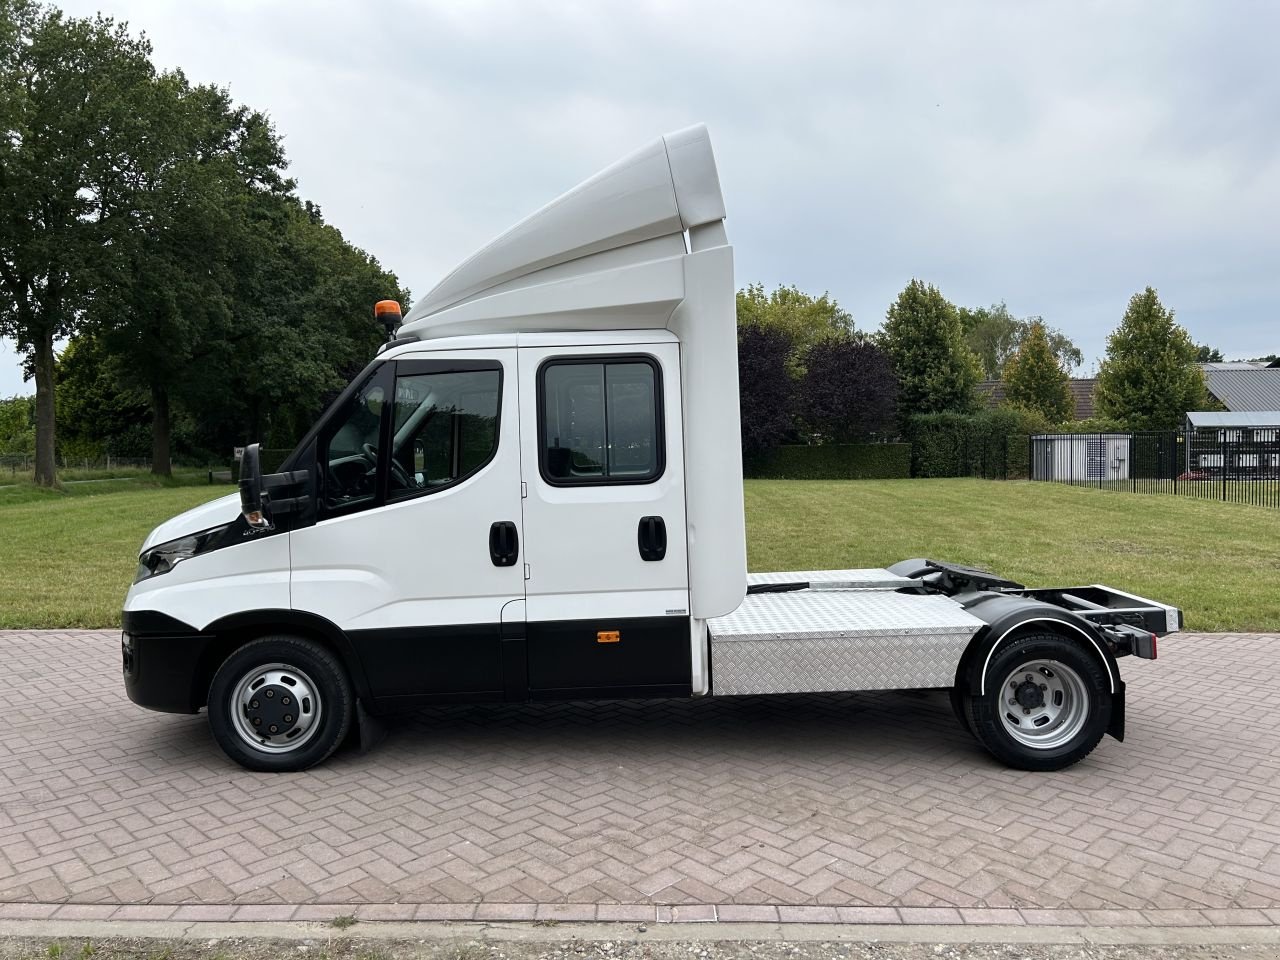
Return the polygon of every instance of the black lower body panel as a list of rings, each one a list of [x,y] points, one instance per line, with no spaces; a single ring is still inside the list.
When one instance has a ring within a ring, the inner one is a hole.
[[[437,700],[501,699],[504,686],[500,627],[498,623],[390,628],[348,631],[347,635],[365,672],[373,697],[379,700],[407,697],[430,697]]]
[[[691,691],[691,666],[690,619],[686,616],[668,616],[540,622],[526,623],[529,696],[534,699],[555,699],[688,696]]]
[[[196,713],[204,704],[207,691],[198,689],[198,680],[202,675],[200,667],[214,639],[164,615],[144,611],[140,613],[125,613],[121,652],[126,693],[134,703],[153,710],[175,713]]]

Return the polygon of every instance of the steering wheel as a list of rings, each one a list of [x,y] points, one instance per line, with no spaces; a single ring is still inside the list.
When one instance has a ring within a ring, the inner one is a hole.
[[[392,479],[402,488],[409,489],[417,486],[393,456],[390,465]],[[368,442],[362,444],[362,452],[370,460],[372,467],[376,469],[378,449]]]

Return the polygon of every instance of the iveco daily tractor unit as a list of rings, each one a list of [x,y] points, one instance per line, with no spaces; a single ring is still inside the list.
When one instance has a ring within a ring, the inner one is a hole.
[[[658,139],[564,194],[471,256],[412,308],[393,338],[325,413],[275,474],[261,475],[256,445],[244,454],[240,492],[176,516],[149,534],[123,612],[124,681],[134,702],[164,712],[207,712],[215,738],[230,758],[255,770],[299,770],[325,760],[357,725],[392,711],[438,702],[687,697],[920,688],[947,688],[960,721],[1000,761],[1022,769],[1053,770],[1080,760],[1107,734],[1123,739],[1126,692],[1117,661],[1128,654],[1154,660],[1157,636],[1180,629],[1179,610],[1100,585],[1033,590],[991,574],[922,558],[873,569],[748,574],[745,549],[733,265],[718,174],[707,130],[698,125]]]

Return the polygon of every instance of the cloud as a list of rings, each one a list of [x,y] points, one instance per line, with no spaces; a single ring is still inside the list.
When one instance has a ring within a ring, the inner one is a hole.
[[[679,3],[371,2],[358,4],[214,0],[182,5],[115,0],[110,11],[148,30],[161,66],[181,65],[193,79],[229,84],[236,98],[269,112],[283,135],[300,188],[352,240],[374,253],[420,294],[493,235],[613,159],[666,131],[700,120],[709,124],[722,172],[740,285],[753,280],[831,291],[865,328],[878,325],[889,302],[913,275],[937,283],[954,302],[976,306],[1005,298],[1016,314],[1042,314],[1096,358],[1133,292],[1153,283],[1192,333],[1235,356],[1277,350],[1280,291],[1280,127],[1274,120],[1280,85],[1271,45],[1280,27],[1280,8],[1265,4],[1111,3]],[[90,14],[101,0],[67,0],[69,13]]]

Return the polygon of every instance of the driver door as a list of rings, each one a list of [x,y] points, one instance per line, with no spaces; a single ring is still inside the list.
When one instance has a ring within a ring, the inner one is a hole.
[[[317,446],[317,523],[291,533],[291,595],[294,608],[322,616],[341,627],[354,644],[376,698],[502,698],[509,678],[504,678],[501,632],[504,606],[520,611],[524,595],[516,350],[482,351],[444,351],[389,360],[375,369],[319,434]]]

